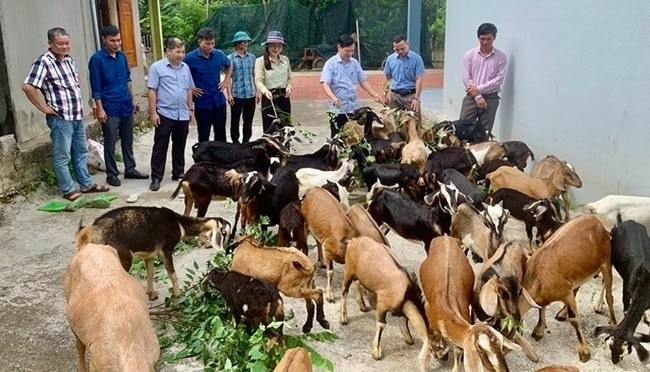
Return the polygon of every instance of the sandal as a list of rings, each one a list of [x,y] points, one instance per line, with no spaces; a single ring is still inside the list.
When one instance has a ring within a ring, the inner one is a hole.
[[[70,192],[63,195],[63,198],[69,201],[74,201],[83,195],[77,190],[74,190]]]
[[[110,188],[106,186],[97,184],[98,183],[94,183],[91,187],[85,190],[81,190],[81,193],[99,193],[106,192],[110,190]]]

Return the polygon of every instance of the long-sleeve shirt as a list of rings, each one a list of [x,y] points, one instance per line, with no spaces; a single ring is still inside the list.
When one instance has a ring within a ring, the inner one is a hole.
[[[480,46],[466,52],[463,59],[463,65],[462,74],[463,82],[466,88],[472,85],[476,86],[481,94],[487,94],[501,91],[501,85],[504,79],[507,62],[507,56],[501,51],[493,47],[491,53],[487,56],[483,56],[480,52]]]
[[[24,82],[33,86],[41,90],[46,104],[53,108],[64,120],[70,121],[83,119],[83,105],[77,67],[73,59],[67,54],[61,61],[49,51],[35,60]]]
[[[337,114],[350,113],[354,112],[359,106],[358,96],[356,92],[358,84],[366,80],[367,76],[356,59],[350,58],[347,63],[343,61],[338,53],[325,62],[321,75],[320,82],[329,84],[333,94],[339,99],[341,107],[335,107],[329,100],[329,111]]]
[[[271,61],[271,70],[266,70],[264,66],[264,58],[262,57],[257,58],[255,65],[255,84],[259,92],[263,94],[273,89],[282,88],[286,88],[291,86],[291,66],[288,57],[280,55],[279,61],[275,62]]]
[[[203,109],[212,109],[223,105],[227,102],[224,95],[219,88],[221,70],[230,68],[230,61],[222,50],[213,49],[208,57],[203,56],[199,48],[197,48],[185,56],[184,61],[190,69],[194,83],[197,87],[203,90],[203,94],[199,96],[194,97],[194,105]]]
[[[134,113],[133,98],[129,89],[129,82],[131,81],[130,70],[125,54],[121,51],[116,52],[114,57],[104,48],[91,55],[89,62],[89,72],[92,94],[92,99],[101,99],[102,106],[107,115],[112,117],[121,116],[129,116]]]
[[[188,100],[188,90],[195,87],[189,67],[182,61],[176,68],[170,64],[167,58],[163,58],[150,66],[148,77],[148,88],[156,90],[157,95],[156,109],[159,114],[173,120],[190,120],[190,115]]]

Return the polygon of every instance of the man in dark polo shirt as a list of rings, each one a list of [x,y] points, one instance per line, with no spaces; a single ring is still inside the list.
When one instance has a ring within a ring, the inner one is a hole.
[[[202,28],[196,33],[199,47],[186,55],[184,61],[189,66],[195,86],[194,93],[194,113],[197,124],[198,142],[209,141],[211,128],[214,128],[214,140],[226,142],[226,98],[223,93],[229,90],[229,85],[231,84],[232,66],[230,61],[224,52],[214,48],[215,42],[215,32],[209,28]],[[225,77],[223,82],[220,80],[221,70],[225,70]]]
[[[116,142],[119,134],[125,169],[124,177],[134,179],[147,179],[149,175],[139,172],[136,168],[133,150],[133,135],[134,115],[139,109],[133,92],[128,63],[125,55],[121,50],[122,41],[119,29],[113,25],[108,25],[101,30],[101,35],[104,47],[91,57],[89,63],[89,71],[92,94],[96,107],[96,116],[101,124],[104,137],[104,155],[106,166],[106,182],[112,186],[120,186],[121,182],[118,176],[119,173],[114,155]]]

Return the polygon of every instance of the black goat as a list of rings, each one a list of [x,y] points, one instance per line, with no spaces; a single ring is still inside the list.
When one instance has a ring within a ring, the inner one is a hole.
[[[298,194],[299,184],[294,171],[288,168],[283,167],[277,171],[270,182],[261,174],[257,172],[249,172],[244,179],[243,189],[240,201],[247,204],[252,198],[255,198],[258,206],[258,216],[267,216],[269,219],[269,226],[273,226],[278,224],[281,210],[290,203],[299,199]]]
[[[286,158],[286,162],[283,167],[289,168],[295,171],[301,168],[312,168],[327,171],[337,169],[340,163],[339,160],[339,155],[343,150],[344,146],[342,141],[338,139],[328,139],[326,145],[324,145],[314,153],[299,155],[291,155]],[[271,171],[273,174],[280,168],[272,166]]]
[[[260,150],[264,152],[270,157],[276,157],[285,158],[288,154],[288,150],[275,137],[264,135],[262,137],[254,141],[246,143],[236,144],[218,141],[208,141],[197,143],[192,146],[193,158],[195,162],[207,161],[225,164],[232,164],[241,160],[251,158],[258,158]]]
[[[292,240],[296,242],[296,248],[303,252],[308,257],[307,233],[308,234],[304,218],[301,211],[300,201],[294,201],[285,206],[280,213],[278,228],[278,240],[277,245],[281,247],[289,247]]]
[[[432,189],[437,189],[436,181],[437,181],[444,169],[451,168],[455,169],[464,175],[469,176],[473,167],[478,166],[476,158],[468,149],[460,147],[448,147],[431,153],[428,158],[427,162],[424,169],[424,176],[426,185]]]
[[[247,332],[252,333],[262,324],[267,325],[274,321],[284,322],[283,301],[277,289],[270,282],[233,271],[226,271],[216,268],[209,272],[203,281],[202,286],[205,290],[209,284],[219,291],[228,304],[236,325],[240,324],[242,317],[245,319]],[[267,328],[266,333],[278,342],[282,342],[282,324],[277,331],[271,327]]]
[[[439,204],[431,206],[427,206],[416,203],[405,196],[397,192],[389,190],[381,190],[375,195],[368,208],[368,212],[380,227],[384,222],[403,238],[421,241],[424,243],[424,249],[428,252],[430,243],[435,237],[451,233],[451,215],[445,211],[443,207]]]
[[[477,181],[485,179],[485,176],[490,173],[503,166],[513,167],[513,164],[506,160],[500,159],[494,159],[485,162],[479,169],[477,178],[476,179]]]
[[[527,144],[521,141],[507,141],[502,143],[503,146],[506,152],[506,157],[509,163],[515,166],[519,169],[523,171],[527,164],[527,159],[530,157],[532,161],[536,160],[532,151],[527,145]]]

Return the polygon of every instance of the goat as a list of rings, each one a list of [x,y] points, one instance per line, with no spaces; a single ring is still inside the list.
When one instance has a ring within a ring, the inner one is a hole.
[[[530,176],[517,169],[509,167],[501,167],[486,176],[487,181],[488,179],[490,189],[496,192],[502,188],[507,188],[514,189],[536,199],[550,198],[554,198],[561,194],[565,189],[564,177],[562,169],[555,169],[549,178],[545,180],[541,180]]]
[[[420,275],[423,291],[426,298],[426,314],[429,324],[430,331],[435,334],[440,333],[443,338],[455,346],[454,353],[454,372],[460,371],[460,358],[464,352],[464,366],[466,371],[509,371],[504,356],[509,350],[521,350],[519,346],[513,343],[487,324],[471,324],[470,308],[474,283],[474,273],[470,264],[463,252],[457,239],[447,236],[436,237],[431,241],[427,257],[420,267]]]
[[[473,144],[466,146],[472,153],[476,160],[479,167],[483,165],[487,161],[502,159],[505,157],[506,153],[504,147],[501,143],[494,141],[487,141]]]
[[[578,340],[578,352],[580,361],[585,362],[590,359],[590,350],[581,330],[575,296],[580,286],[590,279],[600,271],[603,276],[607,304],[609,309],[609,316],[610,324],[616,324],[612,294],[611,249],[609,235],[597,218],[590,215],[582,215],[565,224],[528,259],[522,285],[528,292],[535,303],[542,307],[539,311],[539,320],[532,333],[532,337],[538,340],[544,336],[546,325],[545,312],[546,306],[555,301],[562,301],[567,307],[569,320],[576,332]],[[519,299],[519,311],[523,318],[531,306],[524,298]]]
[[[555,219],[557,214],[555,206],[550,199],[535,199],[514,189],[504,188],[495,192],[489,199],[490,204],[502,203],[503,208],[508,210],[511,216],[524,222],[527,236],[529,244],[528,253],[532,254],[533,227],[537,227],[538,240],[542,243],[563,224]]]
[[[425,165],[424,172],[424,177],[426,185],[433,189],[435,189],[437,181],[444,169],[451,168],[455,169],[464,175],[468,176],[477,164],[477,162],[474,156],[468,149],[461,147],[449,147],[431,153]]]
[[[362,179],[369,190],[369,194],[373,194],[372,188],[378,181],[383,185],[390,185],[397,184],[412,200],[416,201],[421,199],[418,183],[422,183],[421,175],[411,164],[368,164],[365,156],[360,148],[357,147],[352,150],[351,157],[356,160],[362,173]]]
[[[386,237],[379,227],[370,215],[367,210],[363,208],[360,204],[355,204],[347,211],[346,215],[349,219],[357,232],[357,236],[366,236],[371,238],[379,243],[390,247],[390,244]]]
[[[261,325],[267,325],[274,321],[284,322],[284,312],[283,301],[277,289],[267,281],[259,279],[234,271],[225,271],[219,268],[214,268],[207,274],[202,283],[204,291],[208,286],[216,288],[227,302],[234,319],[235,325],[238,326],[243,317],[246,321],[246,328],[249,333],[253,332]],[[272,345],[278,342],[282,342],[282,324],[277,332],[271,328],[267,328],[267,333],[272,337],[268,345]]]
[[[379,226],[385,222],[397,233],[406,239],[418,240],[423,242],[425,251],[427,250],[432,239],[445,233],[450,233],[451,221],[450,215],[445,211],[439,202],[433,206],[427,206],[419,204],[409,199],[405,196],[394,191],[388,190],[381,190],[373,198],[368,208],[368,212]]]
[[[617,219],[617,214],[620,213],[623,220],[633,220],[643,225],[650,231],[650,197],[631,196],[619,195],[608,195],[597,201],[589,203],[585,205],[589,213],[596,215],[606,229],[611,230],[616,223]]]
[[[339,202],[328,192],[319,187],[315,187],[308,191],[301,204],[301,209],[309,231],[316,240],[319,254],[319,261],[323,263],[327,270],[327,284],[325,298],[329,303],[334,301],[331,285],[333,274],[333,261],[344,265],[347,241],[357,235],[356,231],[349,220]]]
[[[340,310],[340,324],[348,324],[347,305],[347,297],[350,285],[354,280],[358,280],[364,288],[377,295],[376,316],[376,331],[372,346],[372,355],[375,360],[382,359],[382,350],[380,344],[381,335],[386,325],[386,315],[389,311],[394,315],[405,317],[401,323],[401,331],[407,344],[413,344],[413,340],[408,327],[408,320],[412,323],[422,341],[423,345],[418,357],[418,366],[421,371],[425,370],[429,364],[429,350],[431,349],[423,300],[421,291],[414,274],[410,275],[398,262],[390,248],[377,242],[369,237],[357,237],[349,241],[346,252],[346,261]]]
[[[314,301],[316,304],[316,320],[325,329],[329,329],[329,323],[325,318],[323,307],[323,290],[314,288],[314,277],[316,268],[309,258],[301,252],[294,248],[282,247],[266,247],[250,236],[242,236],[226,250],[230,252],[234,249],[231,270],[269,282],[285,295],[294,298],[304,298],[306,303],[307,319],[302,328],[303,333],[309,333],[313,327],[314,311]]]
[[[295,347],[286,351],[284,355],[276,367],[272,372],[312,372],[312,362],[308,352],[304,348],[300,347]]]
[[[298,191],[299,187],[297,178],[292,170],[288,168],[281,168],[275,174],[271,182],[267,181],[265,177],[258,172],[255,171],[247,173],[244,179],[242,193],[240,199],[240,203],[247,203],[254,198],[257,204],[257,216],[267,216],[269,219],[269,226],[274,226],[279,222],[280,212],[285,206],[294,201],[298,200]]]
[[[116,249],[120,258],[123,268],[128,272],[134,259],[144,259],[147,271],[147,293],[150,300],[158,299],[158,294],[153,287],[154,266],[153,261],[156,256],[161,256],[172,284],[173,296],[180,296],[180,291],[173,263],[173,252],[175,247],[181,239],[197,236],[204,241],[210,241],[213,248],[222,248],[222,243],[229,240],[231,229],[230,223],[221,218],[199,218],[183,216],[167,208],[161,207],[148,207],[134,206],[132,207],[122,207],[111,210],[94,220],[93,224],[80,229],[79,234],[88,233],[92,243],[110,245]]]
[[[207,141],[198,143],[192,146],[193,158],[194,162],[208,161],[223,164],[232,164],[245,159],[258,157],[260,151],[265,152],[270,158],[275,156],[284,158],[289,154],[288,150],[274,137],[264,135],[255,141],[240,144],[236,144],[219,141]]]
[[[303,198],[309,189],[317,186],[321,186],[330,181],[336,183],[348,177],[353,176],[356,161],[352,159],[346,159],[341,165],[337,171],[324,171],[312,168],[302,168],[296,171],[296,178],[298,179],[299,187],[299,198]],[[349,206],[349,202],[347,198],[340,200],[347,209]],[[339,190],[339,196],[348,195]],[[343,188],[343,186],[338,185],[339,189]]]
[[[158,360],[160,351],[159,343],[149,317],[149,311],[146,296],[139,282],[122,269],[117,252],[113,247],[89,243],[91,237],[88,230],[82,230],[76,237],[77,251],[66,267],[64,278],[64,286],[66,302],[66,318],[75,337],[80,371],[86,372],[86,348],[90,353],[90,370],[154,371],[154,364]]]
[[[634,333],[645,311],[650,305],[650,293],[647,289],[650,282],[650,239],[644,226],[632,220],[621,222],[621,214],[617,214],[617,224],[612,231],[612,263],[623,280],[623,307],[626,312],[625,317],[617,327],[597,326],[592,332],[593,337],[607,332],[606,344],[609,350],[611,361],[615,364],[622,360],[624,356],[630,354],[633,347],[636,351],[639,360],[645,364],[649,356],[647,351],[640,343],[650,341],[650,336]],[[603,304],[601,299],[599,305]]]
[[[291,123],[284,120],[280,118],[275,118],[271,124],[263,134],[270,136],[274,138],[283,146],[288,150],[292,150],[291,141],[295,140],[298,142],[302,142],[299,137],[297,137],[295,129]]]
[[[485,204],[484,211],[480,211],[469,204],[461,204],[452,216],[451,231],[451,236],[459,239],[465,249],[468,249],[480,258],[479,262],[486,260],[492,256],[504,239],[503,235],[505,224],[507,221],[509,213],[502,208],[502,204],[497,204],[493,206]]]
[[[514,167],[511,163],[506,160],[500,159],[496,159],[487,161],[479,168],[478,173],[475,180],[483,180],[487,174],[494,172],[497,169],[503,166]]]
[[[453,122],[453,125],[455,129],[454,134],[458,137],[460,141],[470,143],[476,143],[488,141],[491,134],[489,134],[486,128],[479,122],[475,120],[465,120],[461,119]]]
[[[559,168],[564,176],[564,187],[561,195],[563,202],[565,218],[564,219],[565,222],[569,220],[569,213],[571,205],[570,186],[578,188],[582,188],[582,181],[576,172],[573,166],[567,162],[559,160],[558,158],[552,155],[549,155],[537,163],[531,172],[531,176],[537,178],[544,180],[550,177],[553,173],[554,169]]]
[[[423,172],[430,151],[419,136],[418,131],[419,120],[416,113],[410,111],[405,112],[400,125],[407,125],[409,136],[409,140],[402,150],[402,155],[400,163],[405,164],[410,164],[421,173]]]
[[[447,193],[453,189],[457,190],[456,203],[452,205],[451,203],[452,211],[459,204],[463,202],[469,203],[475,206],[477,209],[482,210],[483,206],[484,198],[473,183],[465,176],[453,168],[449,168],[442,171],[439,183],[449,186],[446,191]],[[442,184],[441,187],[442,192]]]
[[[295,170],[293,171],[303,168],[313,168],[326,171],[336,169],[339,164],[339,156],[344,148],[344,143],[339,139],[327,139],[325,145],[313,153],[300,155],[291,155],[287,157],[284,165],[282,166]],[[272,166],[272,173],[275,173],[275,171]]]
[[[527,145],[527,144],[521,141],[507,141],[502,143],[505,150],[505,156],[509,163],[515,166],[523,172],[526,167],[528,158],[530,157],[532,161],[536,161],[534,155],[531,149]]]
[[[472,309],[479,319],[483,321],[489,318],[495,321],[502,321],[508,317],[515,325],[515,329],[509,330],[507,336],[512,339],[523,348],[528,358],[534,362],[538,362],[539,358],[531,346],[516,330],[516,325],[520,323],[522,318],[519,312],[518,303],[519,297],[523,296],[534,308],[540,308],[532,299],[526,290],[521,285],[523,278],[527,257],[524,253],[524,249],[518,241],[511,241],[501,244],[494,254],[481,265],[474,288],[474,301]]]
[[[280,213],[278,228],[278,246],[286,247],[289,246],[291,241],[296,241],[296,248],[298,249],[308,256],[307,231],[305,221],[300,208],[300,201],[295,201],[285,206]]]

